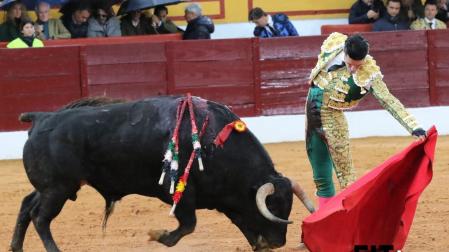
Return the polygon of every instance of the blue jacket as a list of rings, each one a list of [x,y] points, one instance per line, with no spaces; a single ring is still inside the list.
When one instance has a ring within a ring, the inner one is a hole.
[[[190,21],[187,26],[186,29],[183,34],[183,39],[186,40],[205,39],[209,39],[211,38],[210,34],[214,32],[215,27],[213,21],[208,17],[204,16],[200,16],[195,19]]]
[[[373,31],[390,31],[405,30],[409,30],[410,28],[408,22],[403,20],[398,15],[395,19],[391,17],[387,12],[384,17],[377,20],[373,25]]]
[[[298,36],[299,35],[297,31],[293,25],[289,20],[287,15],[283,14],[276,14],[272,16],[272,17],[274,32],[274,34],[273,34],[265,29],[265,27],[255,27],[254,32],[254,36],[263,38],[276,37]]]

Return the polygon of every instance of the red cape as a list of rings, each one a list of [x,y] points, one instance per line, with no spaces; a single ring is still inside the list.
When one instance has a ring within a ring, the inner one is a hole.
[[[437,137],[437,130],[433,126],[428,132],[428,138],[422,142],[414,142],[408,147],[365,175],[335,197],[319,210],[305,219],[302,225],[302,240],[311,252],[345,252],[354,251],[354,245],[377,245],[393,245],[395,251],[403,248],[413,220],[419,197],[432,178],[432,167]]]

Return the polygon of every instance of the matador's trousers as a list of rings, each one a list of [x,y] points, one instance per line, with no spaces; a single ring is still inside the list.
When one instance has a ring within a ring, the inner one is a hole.
[[[323,102],[326,98],[326,92],[315,85],[309,89],[306,105],[306,148],[309,160],[313,170],[313,176],[317,191],[317,196],[324,197],[330,197],[335,195],[335,189],[332,177],[334,169],[341,188],[345,188],[346,186],[354,181],[354,172],[351,154],[349,144],[349,135],[347,122],[345,117],[343,111],[327,107]]]

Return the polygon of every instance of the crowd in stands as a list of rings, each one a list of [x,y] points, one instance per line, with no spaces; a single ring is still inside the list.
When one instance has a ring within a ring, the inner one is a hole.
[[[42,41],[56,39],[126,36],[179,33],[187,40],[194,39],[210,39],[210,34],[214,32],[214,24],[210,18],[202,15],[202,9],[198,4],[194,3],[188,5],[185,9],[185,18],[187,22],[187,26],[185,31],[178,27],[168,16],[168,9],[164,6],[157,6],[150,15],[148,11],[138,10],[127,12],[120,17],[115,14],[110,1],[98,2],[94,3],[90,1],[77,1],[69,11],[61,9],[62,16],[58,18],[51,17],[51,5],[43,0],[38,2],[35,9],[36,17],[35,21],[31,20],[27,12],[25,5],[19,1],[14,2],[5,7],[5,21],[0,24],[0,41],[14,43],[14,48],[27,47],[34,47],[41,46]],[[29,42],[32,37],[31,44]]]
[[[0,41],[14,42],[13,47],[27,46],[32,47],[42,45],[42,41],[54,39],[125,36],[177,33],[182,33],[183,39],[210,39],[214,29],[214,23],[210,18],[202,15],[201,7],[195,3],[189,4],[185,9],[185,19],[188,25],[184,31],[168,18],[168,9],[164,6],[157,6],[150,15],[148,11],[136,10],[126,12],[120,16],[116,15],[109,1],[76,1],[69,11],[61,9],[62,16],[58,18],[51,17],[51,5],[43,0],[39,1],[34,10],[37,18],[34,22],[28,17],[25,5],[18,0],[13,2],[6,7],[5,21],[0,25]],[[424,4],[419,0],[356,0],[350,10],[348,24],[372,24],[373,31],[417,30],[446,29],[446,24],[449,20],[449,0],[426,0]],[[256,7],[249,11],[248,20],[255,23],[254,36],[264,38],[294,36],[299,36],[298,32],[286,14],[281,13],[270,15],[260,8]]]
[[[426,0],[424,4],[419,0],[356,0],[350,10],[348,21],[349,24],[372,24],[372,31],[421,30],[446,29],[446,24],[449,20],[449,0]],[[286,15],[281,13],[272,15],[269,15],[260,8],[254,8],[249,13],[248,19],[256,25],[254,32],[254,36],[263,38],[293,36],[298,36],[298,32]]]
[[[357,0],[352,6],[350,10],[349,19],[349,24],[364,24],[373,23],[373,31],[415,30],[447,29],[446,24],[449,20],[448,4],[448,0],[427,0],[423,5],[421,0],[387,0],[384,6],[384,2],[380,0]]]

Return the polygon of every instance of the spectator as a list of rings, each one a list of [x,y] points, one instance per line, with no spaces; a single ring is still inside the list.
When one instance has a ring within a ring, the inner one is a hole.
[[[152,17],[152,25],[156,30],[158,33],[163,34],[175,33],[182,32],[182,30],[175,25],[167,16],[168,16],[168,9],[164,6],[159,6],[154,9],[154,14]]]
[[[440,20],[445,23],[447,23],[449,20],[448,4],[448,0],[439,0],[437,1],[438,7],[438,12],[436,16],[436,18]]]
[[[411,25],[411,29],[414,30],[428,30],[441,29],[445,29],[447,28],[445,23],[435,18],[438,11],[437,8],[437,4],[436,0],[427,0],[425,4],[424,14],[425,16],[424,18],[420,18],[414,21]]]
[[[201,8],[198,4],[192,3],[185,8],[185,18],[188,24],[185,31],[183,35],[183,40],[204,39],[210,39],[210,34],[214,32],[214,25],[212,21],[209,17],[203,16]]]
[[[44,46],[42,41],[36,38],[35,39],[35,34],[34,23],[30,20],[25,20],[21,22],[20,27],[21,34],[15,39],[9,43],[7,44],[7,48],[23,48],[38,47],[42,47]]]
[[[256,24],[256,26],[253,32],[254,36],[264,38],[275,37],[298,36],[298,32],[293,25],[289,20],[287,15],[280,13],[281,14],[276,14],[272,16],[267,14],[261,8],[257,7],[252,9],[249,13],[248,20]]]
[[[418,18],[423,18],[424,16],[424,7],[421,0],[401,0],[401,16],[405,18],[410,24]]]
[[[121,30],[122,36],[130,36],[141,35],[154,34],[154,29],[151,27],[150,22],[151,24],[150,19],[139,10],[135,11],[133,11],[126,14],[121,20]]]
[[[385,11],[385,6],[381,0],[357,0],[352,6],[350,10],[349,19],[349,24],[361,24],[374,23],[378,19],[384,15]]]
[[[88,20],[91,14],[91,10],[89,5],[85,2],[80,2],[75,8],[74,10],[64,14],[61,18],[64,25],[71,34],[71,38],[83,38],[87,37],[88,25]]]
[[[95,9],[92,17],[88,20],[88,28],[87,37],[108,37],[121,36],[121,31],[120,22],[115,15],[111,6],[103,6]]]
[[[388,0],[386,10],[387,8],[386,14],[381,18],[376,21],[373,26],[373,31],[387,31],[408,30],[409,28],[409,23],[406,21],[404,19],[400,14],[401,6],[401,0]]]
[[[16,1],[7,6],[6,7],[6,18],[5,22],[0,25],[0,41],[11,41],[20,36],[21,32],[20,25],[21,22],[29,19],[27,15],[27,11],[25,5],[21,3]]]
[[[55,39],[59,39],[70,38],[71,36],[70,32],[65,28],[60,19],[49,19],[50,9],[50,4],[46,2],[42,1],[37,5],[35,10],[37,18],[35,25],[35,31],[36,37],[42,40]]]

